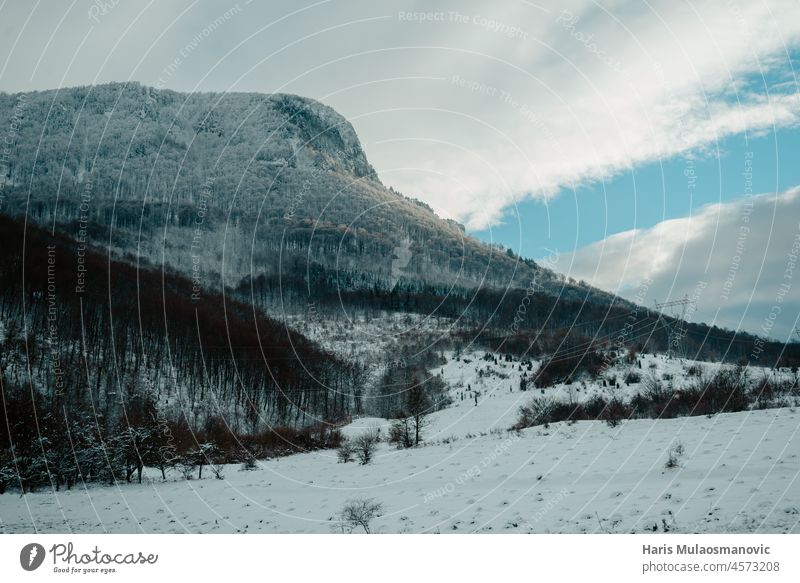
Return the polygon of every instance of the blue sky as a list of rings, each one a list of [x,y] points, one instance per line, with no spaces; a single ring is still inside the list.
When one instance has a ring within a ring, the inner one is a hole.
[[[562,189],[558,195],[548,201],[537,199],[523,200],[508,210],[501,223],[488,229],[473,231],[474,235],[485,241],[500,243],[526,257],[545,258],[553,252],[566,253],[624,231],[651,227],[662,221],[692,215],[705,205],[736,200],[744,195],[745,153],[752,152],[752,188],[754,194],[781,192],[800,184],[800,129],[787,127],[776,132],[747,138],[744,134],[729,137],[719,143],[719,153],[706,151],[645,164],[604,181],[595,181],[575,189]],[[694,187],[690,188],[687,172],[695,177]]]

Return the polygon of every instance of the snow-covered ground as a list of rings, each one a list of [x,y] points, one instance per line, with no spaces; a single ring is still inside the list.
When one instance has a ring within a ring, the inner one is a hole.
[[[373,532],[720,532],[800,532],[800,414],[791,407],[719,415],[656,420],[628,420],[613,428],[600,421],[564,422],[510,433],[519,408],[542,390],[519,391],[519,378],[528,365],[499,359],[497,364],[483,359],[483,352],[458,356],[447,354],[448,363],[430,372],[441,375],[451,386],[452,406],[430,415],[422,447],[400,451],[382,442],[371,465],[337,463],[336,451],[322,451],[259,462],[257,470],[245,471],[237,465],[228,466],[221,481],[206,470],[204,480],[184,481],[174,471],[164,483],[155,471],[147,471],[146,483],[19,495],[11,492],[0,496],[0,532],[336,532],[341,506],[354,497],[371,497],[383,505],[383,514],[372,522]],[[595,392],[630,396],[639,386],[602,387],[602,381],[544,389],[559,399],[585,399]],[[642,373],[684,379],[689,363],[648,355],[642,357]],[[386,437],[389,421],[377,418],[360,418],[342,429],[349,438],[376,428]],[[679,443],[683,446],[677,468],[665,468],[669,450]],[[766,374],[789,378],[789,371],[754,370],[752,378]],[[719,365],[702,363],[710,376]],[[623,368],[606,371],[605,376],[624,373]]]
[[[516,433],[501,432],[400,451],[381,443],[373,464],[337,463],[334,451],[315,452],[262,462],[256,471],[243,471],[237,466],[228,466],[224,479],[179,480],[175,474],[164,484],[150,471],[147,484],[89,488],[57,493],[11,494],[0,495],[0,524],[3,532],[329,532],[336,530],[337,514],[346,501],[359,495],[374,498],[383,504],[383,514],[372,523],[373,532],[637,532],[668,529],[679,532],[800,532],[800,414],[787,408],[666,420],[631,420],[613,428],[600,422],[561,423]],[[680,440],[685,450],[677,468],[665,469],[668,449]]]
[[[547,396],[563,402],[583,402],[598,393],[607,399],[616,396],[625,400],[643,389],[647,376],[653,376],[666,385],[671,382],[677,388],[696,381],[693,377],[689,378],[686,371],[693,366],[699,366],[708,379],[722,367],[731,365],[666,358],[661,355],[646,354],[639,357],[643,366],[616,365],[606,370],[598,380],[577,381],[568,386],[562,383],[543,389],[536,389],[530,381],[526,391],[520,391],[520,376],[525,375],[532,380],[540,364],[534,361],[529,372],[527,365],[516,360],[508,362],[498,356],[497,363],[485,360],[483,351],[455,357],[451,352],[446,355],[448,363],[430,372],[439,375],[450,385],[453,405],[432,415],[432,425],[428,432],[429,439],[440,439],[452,436],[460,437],[508,429],[517,421],[519,408],[536,396]],[[766,376],[774,380],[791,380],[794,376],[788,369],[777,371],[759,367],[750,367],[748,374],[752,382]],[[640,375],[642,381],[628,385],[622,380],[629,370]],[[603,385],[602,378],[617,378],[619,386]]]

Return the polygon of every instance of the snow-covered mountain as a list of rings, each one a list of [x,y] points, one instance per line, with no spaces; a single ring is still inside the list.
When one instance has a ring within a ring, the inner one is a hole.
[[[98,520],[117,531],[326,531],[339,522],[334,511],[352,494],[385,493],[382,531],[491,530],[539,531],[738,530],[797,530],[795,499],[785,508],[766,508],[796,464],[777,441],[793,442],[800,345],[785,345],[699,323],[682,322],[561,276],[530,260],[472,238],[458,225],[380,183],[348,121],[323,104],[293,95],[175,93],[132,84],[107,85],[0,96],[0,124],[13,120],[15,129],[0,201],[0,376],[4,397],[0,405],[0,492],[17,489],[41,503],[27,519],[7,496],[0,497],[0,527],[17,532],[27,528],[93,530]],[[138,481],[159,485],[172,515],[155,508],[146,487],[127,485],[138,519],[122,517],[109,498],[91,516],[77,487]],[[738,468],[703,446],[714,431],[714,447],[729,437],[749,456]],[[186,495],[188,480],[210,474],[219,480],[199,482],[213,501],[210,516]],[[778,476],[767,492],[751,493],[741,478],[769,471]],[[229,488],[248,491],[271,486],[242,505],[228,505]],[[638,500],[626,504],[625,489],[646,483]],[[48,502],[66,488],[55,517]],[[750,463],[754,454],[783,465]],[[682,501],[703,488],[703,500]]]

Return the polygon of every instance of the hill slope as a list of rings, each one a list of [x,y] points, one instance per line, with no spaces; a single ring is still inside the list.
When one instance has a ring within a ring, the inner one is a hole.
[[[54,223],[74,236],[80,235],[123,254],[132,253],[190,274],[198,266],[205,284],[235,286],[245,278],[316,266],[343,274],[350,285],[391,287],[401,278],[458,286],[527,284],[536,268],[534,261],[521,261],[465,235],[461,226],[438,218],[426,205],[403,196],[382,185],[367,160],[351,124],[326,105],[299,96],[244,93],[183,94],[127,83],[0,96],[0,124],[19,118],[5,188],[7,212],[24,213],[37,222]],[[538,276],[543,283],[554,283],[550,274]]]
[[[15,127],[0,203],[0,210],[49,227],[78,242],[107,251],[117,260],[183,274],[198,289],[229,292],[274,314],[306,314],[311,305],[317,315],[371,310],[432,314],[471,323],[497,347],[510,335],[517,346],[543,345],[539,351],[574,350],[590,341],[608,345],[626,329],[634,312],[636,336],[618,340],[617,350],[638,343],[653,351],[665,349],[669,340],[668,328],[656,314],[600,290],[570,282],[540,265],[467,236],[459,225],[439,218],[426,206],[382,185],[366,158],[351,124],[329,107],[301,96],[246,93],[185,94],[133,84],[112,84],[0,96],[0,123]],[[783,347],[773,343],[756,352],[755,337],[692,324],[686,328],[686,353],[701,358],[747,358],[757,353],[762,361],[775,363],[785,355]]]

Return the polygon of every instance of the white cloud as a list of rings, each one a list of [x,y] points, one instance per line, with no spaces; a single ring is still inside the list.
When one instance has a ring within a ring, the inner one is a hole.
[[[542,44],[528,43],[526,49],[492,54],[486,62],[474,56],[454,55],[439,71],[445,78],[465,74],[488,90],[471,92],[450,81],[442,100],[473,119],[441,114],[420,124],[416,113],[403,116],[401,133],[450,141],[475,153],[473,157],[465,156],[461,149],[437,143],[407,151],[394,147],[376,150],[379,168],[387,169],[386,179],[433,204],[438,209],[466,220],[473,229],[496,223],[505,207],[528,196],[541,197],[583,181],[603,179],[635,165],[697,149],[710,148],[727,136],[797,124],[800,106],[795,86],[774,95],[757,86],[762,75],[770,77],[787,69],[786,46],[796,43],[800,29],[800,4],[740,3],[738,13],[716,3],[699,3],[692,7],[674,2],[654,2],[652,11],[619,1],[606,13],[589,2],[569,8],[573,16],[558,23],[558,13],[539,17],[548,25],[535,33]],[[387,170],[400,159],[403,165],[425,169],[395,177]],[[508,64],[497,63],[492,57],[508,58]]]
[[[653,300],[680,299],[686,295],[697,300],[697,310],[692,319],[736,329],[742,329],[784,340],[791,339],[800,312],[800,188],[780,194],[765,194],[704,207],[694,216],[662,222],[653,227],[616,234],[559,258],[556,268],[573,277],[633,299],[642,281],[652,279],[646,303],[652,305]]]
[[[184,90],[237,90],[297,93],[322,99],[352,119],[372,161],[387,184],[427,202],[443,214],[479,228],[496,223],[510,204],[528,197],[544,197],[583,181],[603,179],[635,165],[694,149],[714,150],[716,141],[732,134],[767,131],[799,122],[800,103],[788,53],[800,41],[800,5],[794,0],[691,2],[619,0],[600,5],[592,0],[519,2],[443,1],[434,5],[423,0],[319,2],[302,11],[297,2],[280,1],[240,5],[241,9],[168,74],[167,87]],[[136,3],[117,3],[94,22],[87,17],[94,0],[80,0],[73,9],[57,0],[42,0],[40,4],[5,3],[0,14],[10,34],[0,35],[0,53],[9,55],[0,73],[0,88],[14,90],[130,79],[156,85],[181,49],[236,1],[187,0],[145,7]],[[401,13],[436,13],[432,19],[401,17]],[[767,92],[761,76],[777,84]],[[30,9],[36,12],[23,30]]]

